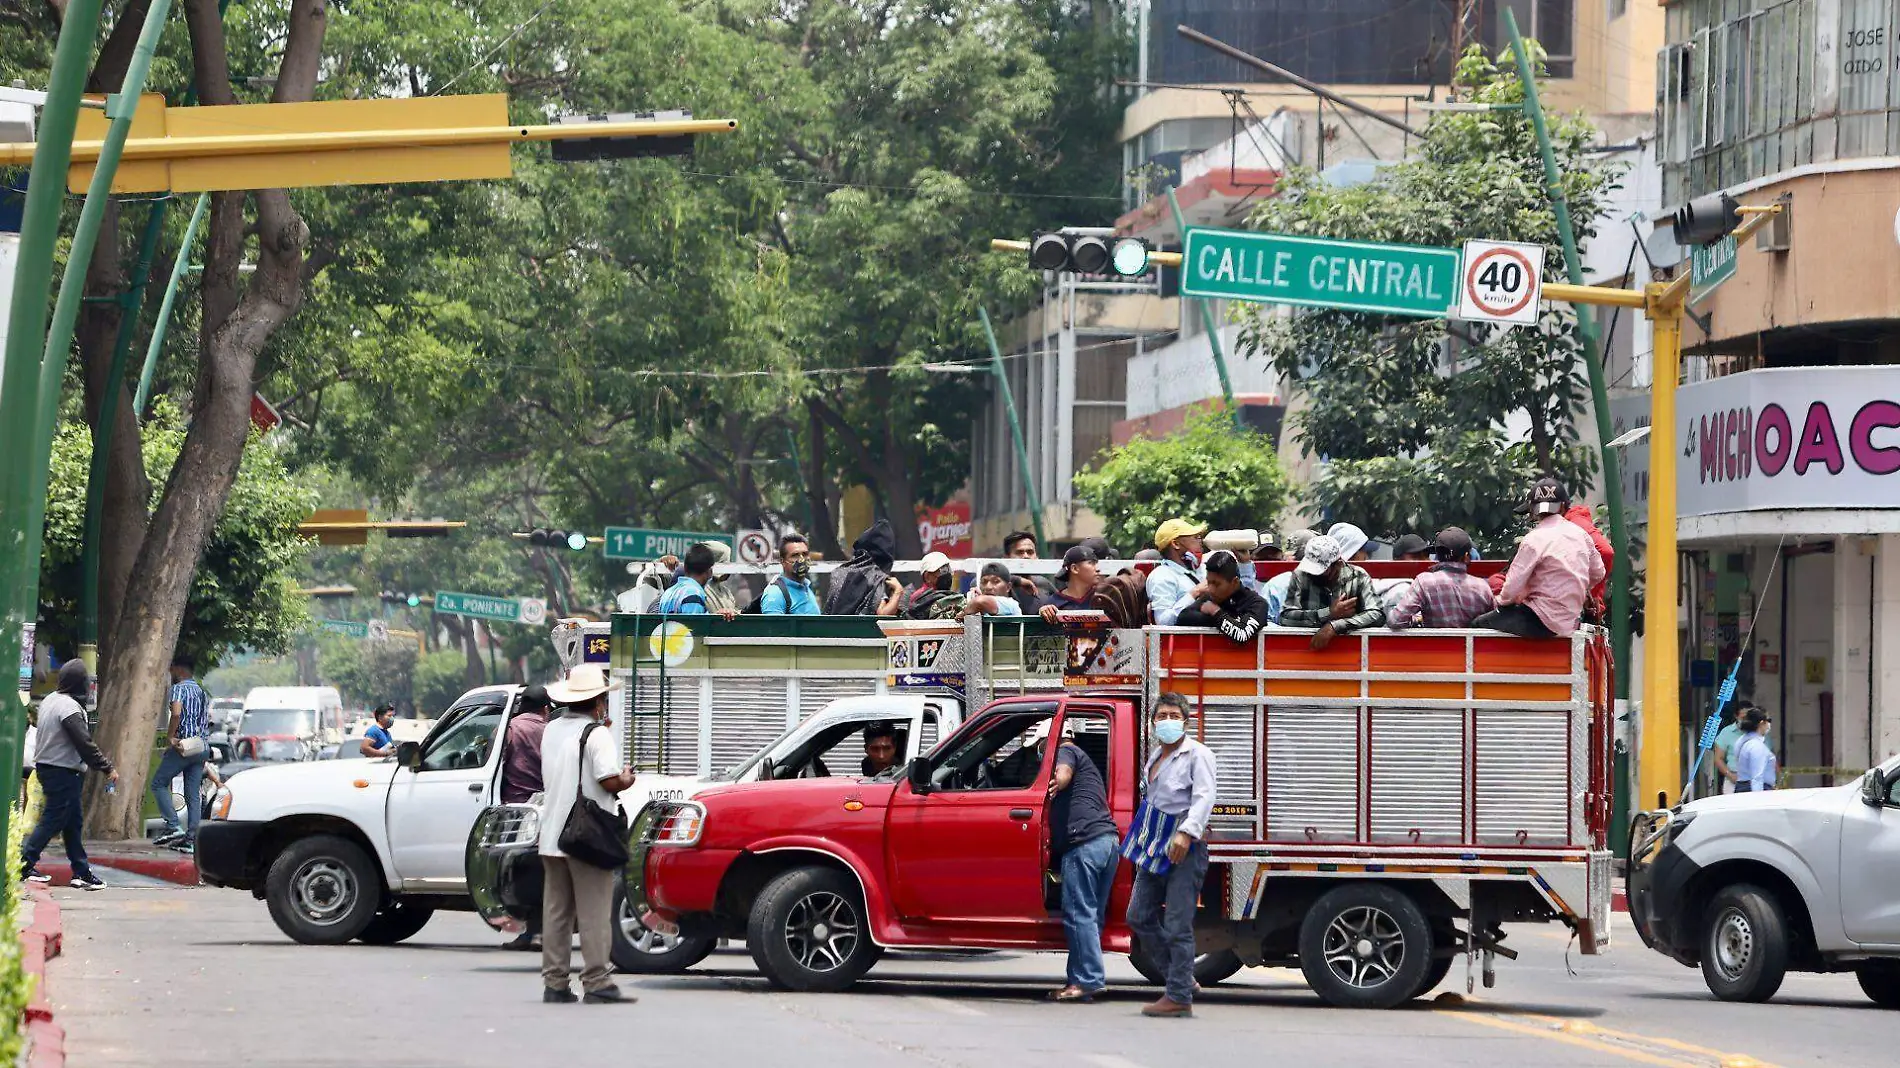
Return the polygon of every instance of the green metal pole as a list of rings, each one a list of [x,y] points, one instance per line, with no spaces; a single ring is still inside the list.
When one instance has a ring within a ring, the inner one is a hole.
[[[196,239],[208,212],[208,193],[201,193],[198,199],[176,258],[158,313],[142,369],[134,401],[134,413],[137,418],[144,418],[156,364],[166,341],[172,309],[183,278],[189,268],[191,255]]]
[[[1210,300],[1194,298],[1194,302],[1198,305],[1221,386],[1223,399],[1231,418],[1239,425],[1240,413],[1235,403],[1233,387]],[[1176,227],[1184,241],[1187,228],[1173,186],[1166,193]]]
[[[46,280],[51,276],[74,129],[99,20],[101,0],[74,0],[65,7],[26,195],[13,291],[10,296],[7,343],[0,371],[0,454],[12,459],[0,465],[0,663],[16,665],[24,626],[37,616],[40,530],[43,519],[45,469],[34,470],[20,459],[33,454],[37,384],[41,369],[40,349],[47,321]],[[0,774],[8,783],[18,783],[25,710],[8,703],[0,714]],[[0,807],[0,837],[5,834],[11,805]],[[41,506],[29,515],[28,502],[37,488]],[[0,882],[0,900],[5,900],[5,884]]]
[[[802,479],[803,466],[802,457],[795,434],[788,423],[784,428],[790,456],[795,466],[795,481]],[[804,498],[807,520],[805,532],[808,538],[815,535],[815,510],[809,489],[801,494]]]
[[[1032,528],[1040,548],[1046,550],[1048,546],[1044,533],[1041,501],[1033,478],[1030,462],[999,345],[997,341],[986,309],[979,307],[979,314],[992,357],[991,371],[997,383],[1006,413],[1031,515]]]
[[[1593,308],[1573,305],[1592,393],[1610,525],[1610,537],[1615,553],[1609,588],[1609,609],[1616,698],[1626,706],[1629,694],[1630,636],[1630,557],[1618,456],[1608,445],[1614,433]],[[1548,196],[1557,224],[1567,277],[1573,285],[1587,284],[1580,260],[1571,213],[1547,127],[1528,53],[1509,6],[1502,9],[1525,98],[1524,110],[1538,139]],[[1616,754],[1615,794],[1611,838],[1619,855],[1626,850],[1629,794],[1627,754]]]

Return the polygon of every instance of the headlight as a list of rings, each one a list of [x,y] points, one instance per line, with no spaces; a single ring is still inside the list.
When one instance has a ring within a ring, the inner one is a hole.
[[[655,844],[683,846],[696,844],[700,840],[705,824],[705,809],[697,803],[687,801],[670,804],[660,816],[654,834]]]
[[[219,820],[227,819],[232,804],[233,796],[231,788],[227,785],[220,787],[214,798],[211,813],[211,818]]]

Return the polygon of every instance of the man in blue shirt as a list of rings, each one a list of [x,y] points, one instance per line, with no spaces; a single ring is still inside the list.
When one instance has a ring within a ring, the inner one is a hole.
[[[385,703],[376,707],[372,712],[373,724],[365,733],[359,747],[363,756],[369,758],[383,758],[394,754],[395,743],[389,729],[393,723],[395,710],[392,704]]]
[[[810,581],[810,552],[807,540],[798,534],[789,534],[780,540],[779,555],[782,575],[768,584],[760,600],[759,610],[760,614],[817,615],[822,613]]]
[[[1163,626],[1174,626],[1180,612],[1194,604],[1198,593],[1203,595],[1206,591],[1198,589],[1204,578],[1200,562],[1205,553],[1202,537],[1209,527],[1205,524],[1175,517],[1160,524],[1155,537],[1155,546],[1164,558],[1149,574],[1146,583],[1147,596],[1154,623]]]
[[[170,717],[167,748],[153,776],[150,788],[168,830],[156,841],[190,853],[202,818],[201,793],[206,757],[205,739],[209,736],[208,695],[194,677],[194,663],[188,655],[179,654],[171,661],[170,672],[173,681],[168,698]],[[171,798],[171,781],[182,776],[186,811],[183,829]]]
[[[705,543],[695,543],[686,553],[683,562],[684,573],[660,598],[653,609],[655,613],[665,615],[701,615],[710,614],[705,586],[711,579],[716,560],[714,551]],[[716,613],[727,619],[735,618],[738,613],[733,609],[725,609]]]

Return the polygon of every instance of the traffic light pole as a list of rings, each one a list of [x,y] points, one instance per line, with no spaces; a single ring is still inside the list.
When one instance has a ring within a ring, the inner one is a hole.
[[[1608,446],[1615,436],[1595,316],[1576,306],[1576,322],[1591,391],[1614,559],[1609,579],[1609,616],[1616,699],[1626,712],[1630,690],[1629,667],[1631,660],[1631,557],[1618,451]],[[1546,191],[1556,222],[1568,281],[1574,285],[1585,285],[1573,220],[1541,104],[1536,79],[1512,10],[1505,6],[1503,13],[1525,98],[1524,108],[1540,148]],[[1624,848],[1629,807],[1628,754],[1615,754],[1612,837],[1619,852]]]
[[[996,381],[1009,426],[1030,512],[1032,529],[1036,537],[1038,548],[1047,551],[1048,543],[1044,533],[1041,501],[1037,490],[1001,352],[986,308],[979,307],[979,315],[992,357],[991,371]]]

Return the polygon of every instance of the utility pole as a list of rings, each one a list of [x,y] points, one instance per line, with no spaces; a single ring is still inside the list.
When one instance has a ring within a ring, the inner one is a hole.
[[[979,307],[979,315],[991,354],[991,372],[996,381],[1001,401],[1005,411],[1024,487],[1032,525],[1039,549],[1047,551],[1048,543],[1044,533],[1041,501],[1035,482],[1001,352],[986,308]]]

